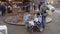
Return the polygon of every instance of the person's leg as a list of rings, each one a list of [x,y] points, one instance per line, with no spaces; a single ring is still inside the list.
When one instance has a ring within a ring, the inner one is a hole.
[[[30,29],[29,24],[28,22],[27,22],[26,21],[25,26],[26,30],[29,31],[29,27]]]
[[[25,24],[26,29],[27,28],[28,30],[29,25],[27,21]]]
[[[3,17],[4,13],[2,10],[2,15]]]
[[[2,16],[5,16],[5,11],[2,11]]]
[[[44,16],[42,16],[42,26],[45,30],[46,21],[46,17]]]
[[[41,28],[40,29],[41,32],[44,31],[46,22],[46,17],[42,16]]]

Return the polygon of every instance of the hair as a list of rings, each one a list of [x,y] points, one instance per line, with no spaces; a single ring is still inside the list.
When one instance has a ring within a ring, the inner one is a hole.
[[[39,17],[40,15],[40,13],[37,13],[36,16]]]
[[[40,13],[37,13],[37,15],[40,15]]]
[[[40,3],[41,5],[45,3],[46,2],[41,1]]]

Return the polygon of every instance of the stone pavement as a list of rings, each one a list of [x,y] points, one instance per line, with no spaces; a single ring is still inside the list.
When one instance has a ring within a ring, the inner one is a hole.
[[[60,34],[60,10],[56,10],[52,15],[51,17],[53,18],[52,22],[48,24],[46,24],[46,28],[44,32],[37,32],[39,33],[36,32],[32,34]],[[8,34],[29,34],[26,30],[24,26],[20,26],[12,25],[2,22],[4,21],[4,17],[1,18],[0,16],[0,23],[1,25],[6,24],[8,28]]]

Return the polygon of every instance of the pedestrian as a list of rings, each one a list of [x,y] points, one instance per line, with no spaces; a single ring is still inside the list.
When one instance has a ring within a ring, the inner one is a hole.
[[[34,6],[34,10],[36,10],[36,7],[34,3],[33,8]]]
[[[30,4],[27,4],[26,7],[26,12],[30,12]]]
[[[5,16],[6,8],[4,4],[5,3],[1,3],[0,8],[1,8],[2,16]]]
[[[40,8],[40,12],[42,16],[41,26],[42,25],[41,31],[43,31],[45,29],[46,23],[46,18],[48,15],[49,14],[45,11],[49,9],[47,8],[45,3],[43,1]]]

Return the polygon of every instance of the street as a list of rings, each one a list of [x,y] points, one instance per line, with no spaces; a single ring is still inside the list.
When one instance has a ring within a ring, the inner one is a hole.
[[[54,10],[56,11],[52,14],[51,18],[52,16],[52,20],[53,19],[51,23],[46,24],[46,28],[44,32],[36,32],[32,34],[60,34],[60,10]],[[22,26],[12,25],[2,22],[4,21],[5,17],[0,17],[0,25],[7,25],[8,29],[8,34],[30,34],[26,31],[25,26]]]

